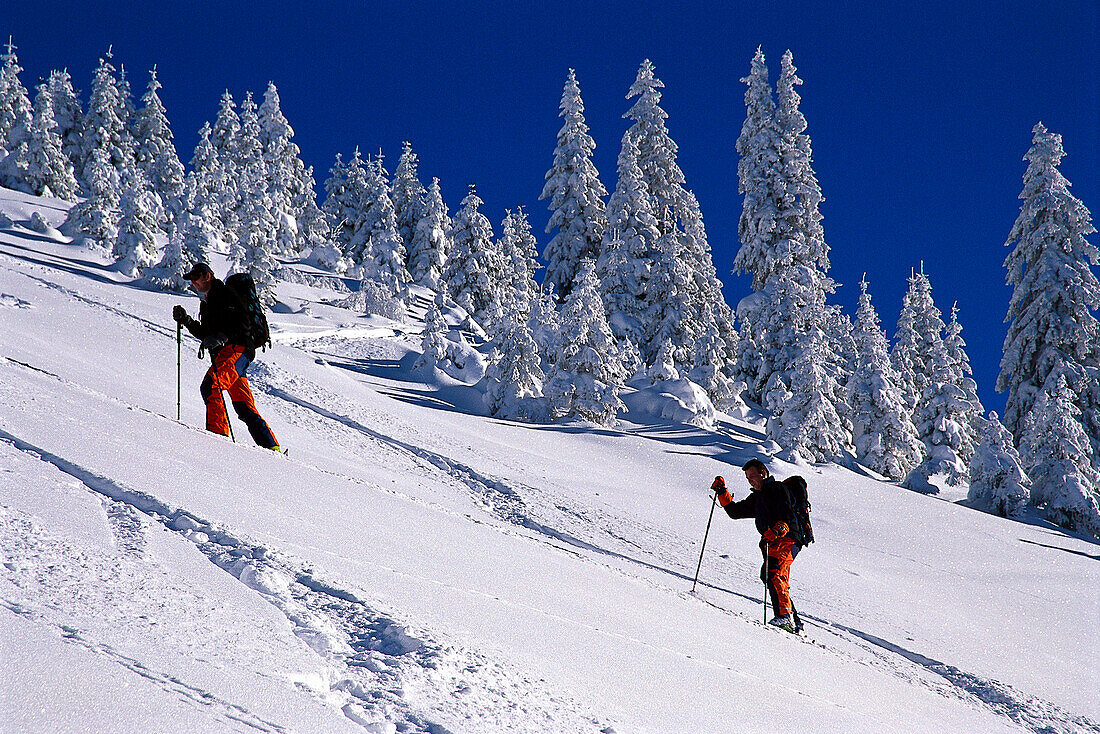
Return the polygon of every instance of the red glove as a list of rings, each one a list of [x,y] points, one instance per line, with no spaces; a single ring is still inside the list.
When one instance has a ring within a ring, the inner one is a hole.
[[[773,542],[787,535],[789,531],[789,528],[785,522],[780,521],[774,526],[763,533],[763,538],[769,542]]]
[[[718,503],[724,507],[733,502],[733,499],[727,490],[723,476],[717,476],[714,480],[710,488],[715,491]]]

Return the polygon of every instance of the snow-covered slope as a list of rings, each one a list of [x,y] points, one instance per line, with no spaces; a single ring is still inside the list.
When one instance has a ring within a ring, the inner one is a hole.
[[[62,204],[0,190],[0,207],[16,224],[0,233],[0,731],[404,731],[411,732],[1100,731],[1099,546],[1046,525],[1007,521],[835,467],[774,466],[780,475],[799,472],[809,479],[817,540],[793,565],[793,594],[810,633],[803,639],[763,627],[755,528],[715,513],[696,593],[690,592],[716,473],[739,485],[741,462],[762,452],[763,435],[750,424],[723,419],[715,432],[631,416],[620,431],[574,424],[533,426],[484,418],[471,387],[429,381],[413,370],[420,323],[396,324],[335,308],[333,292],[283,283],[273,321],[276,343],[249,371],[258,404],[290,456],[254,448],[238,423],[238,443],[205,432],[198,388],[205,367],[188,336],[181,351],[182,421],[176,421],[177,349],[171,305],[198,301],[136,288],[87,251],[22,226],[36,210],[55,226],[65,214]]]

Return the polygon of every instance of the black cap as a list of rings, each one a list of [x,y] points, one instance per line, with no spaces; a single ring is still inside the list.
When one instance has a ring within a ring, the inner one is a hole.
[[[213,274],[211,269],[205,262],[199,262],[194,264],[190,270],[186,273],[184,273],[182,277],[187,280],[193,281],[206,274]]]

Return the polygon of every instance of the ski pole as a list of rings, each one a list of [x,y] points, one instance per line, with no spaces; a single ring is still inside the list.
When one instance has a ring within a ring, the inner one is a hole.
[[[763,623],[767,626],[767,606],[768,586],[767,582],[768,572],[769,544],[765,540],[765,547],[764,570],[763,579],[764,585],[763,600]]]
[[[177,321],[177,421],[181,421],[181,353],[182,331],[182,323]]]
[[[693,584],[692,588],[692,592],[694,592],[696,587],[700,570],[706,543],[713,516],[714,509],[717,503],[717,492],[713,498],[702,546]]]
[[[235,437],[230,420],[227,401],[225,400],[223,395],[223,407],[225,411],[226,421],[230,434],[232,440],[235,444]]]

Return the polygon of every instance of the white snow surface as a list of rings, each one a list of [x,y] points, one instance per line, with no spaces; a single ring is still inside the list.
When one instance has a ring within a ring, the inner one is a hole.
[[[254,448],[234,415],[237,442],[205,432],[198,386],[205,368],[189,335],[181,348],[182,421],[176,421],[176,342],[171,305],[197,310],[197,299],[137,288],[94,253],[22,226],[36,212],[57,228],[68,205],[0,189],[0,209],[15,225],[0,231],[0,731],[5,732],[835,732],[1100,732],[1100,546],[1044,523],[1006,520],[832,465],[794,466],[769,460],[778,476],[799,472],[808,479],[817,539],[792,567],[793,595],[809,632],[803,639],[764,626],[754,523],[713,516],[696,591],[690,591],[711,504],[710,481],[721,473],[742,498],[741,463],[772,450],[758,427],[717,414],[714,430],[626,412],[615,430],[574,422],[535,426],[483,417],[474,388],[414,371],[423,307],[403,327],[331,306],[342,294],[281,282],[272,325],[276,343],[248,371],[258,405],[289,455]]]

